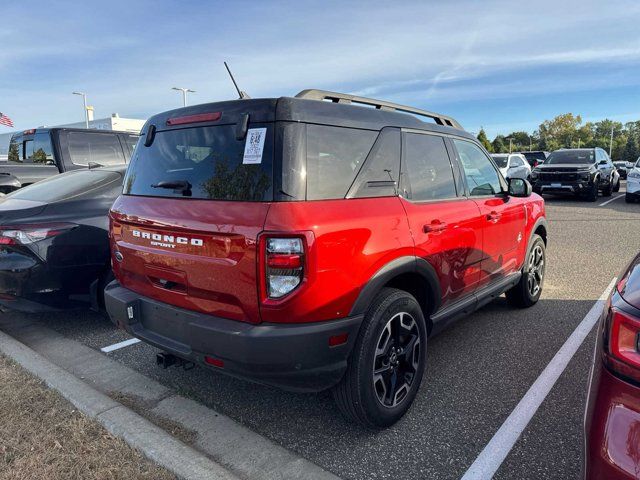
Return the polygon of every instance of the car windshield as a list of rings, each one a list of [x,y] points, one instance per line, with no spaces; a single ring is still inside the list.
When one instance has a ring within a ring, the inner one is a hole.
[[[595,162],[595,151],[591,149],[586,150],[566,150],[556,151],[551,154],[545,162],[545,164],[590,164]]]
[[[494,161],[499,168],[504,168],[507,166],[508,160],[508,156],[506,155],[492,155],[492,157]]]

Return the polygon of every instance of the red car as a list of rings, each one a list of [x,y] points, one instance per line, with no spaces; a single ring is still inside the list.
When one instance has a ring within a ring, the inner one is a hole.
[[[640,255],[638,255],[623,274],[606,305],[600,323],[585,418],[585,431],[586,449],[584,471],[586,479],[640,479]]]
[[[124,191],[110,211],[113,266],[117,281],[106,287],[106,306],[113,321],[133,335],[165,351],[159,360],[164,364],[187,360],[236,376],[296,391],[318,391],[331,388],[344,415],[371,427],[389,426],[404,414],[415,397],[425,370],[427,339],[457,317],[471,312],[505,292],[512,303],[525,308],[537,302],[543,286],[547,232],[543,200],[522,179],[507,183],[478,141],[450,117],[386,102],[309,89],[292,98],[247,99],[188,107],[156,115],[149,120],[126,175]]]

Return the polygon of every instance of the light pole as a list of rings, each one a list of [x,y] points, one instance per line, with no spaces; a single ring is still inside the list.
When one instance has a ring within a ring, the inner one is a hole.
[[[612,151],[612,147],[614,131],[614,127],[612,124],[611,130],[610,141],[609,156],[611,156]]]
[[[87,130],[89,127],[89,122],[87,106],[87,102],[86,98],[87,98],[86,94],[81,92],[72,92],[72,94],[82,96],[83,100],[84,111],[85,117],[85,123]]]
[[[531,135],[529,135],[530,145],[529,151],[531,152],[532,150],[532,139]]]
[[[180,91],[182,92],[183,100],[183,106],[186,107],[187,105],[187,93],[195,93],[195,90],[190,89],[186,88],[176,87],[172,87],[173,90]]]
[[[513,141],[512,137],[507,138],[509,139],[509,152],[511,155],[512,151],[512,139]]]

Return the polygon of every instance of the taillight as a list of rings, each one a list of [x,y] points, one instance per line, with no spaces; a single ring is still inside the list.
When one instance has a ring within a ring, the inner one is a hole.
[[[32,244],[39,241],[56,236],[77,227],[77,224],[61,223],[53,224],[24,225],[0,227],[0,245],[25,245]]]
[[[268,238],[265,240],[264,257],[266,290],[266,294],[269,299],[278,299],[290,293],[294,290],[301,284],[304,277],[304,244],[302,238],[294,237],[289,238]]]
[[[640,318],[632,316],[614,307],[610,309],[607,320],[609,341],[608,342],[608,355],[606,356],[607,364],[611,369],[625,377],[640,381]]]

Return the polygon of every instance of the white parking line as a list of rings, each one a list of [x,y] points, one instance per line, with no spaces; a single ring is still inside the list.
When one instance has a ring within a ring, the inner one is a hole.
[[[493,477],[544,400],[576,352],[599,319],[602,310],[608,296],[615,285],[615,277],[601,296],[530,388],[509,416],[482,451],[464,475],[461,480],[487,480]]]
[[[618,199],[619,198],[621,198],[625,195],[617,195],[619,196],[614,196],[614,197],[600,204],[599,203],[599,207],[605,206],[606,205]]]
[[[102,352],[107,353],[126,347],[140,342],[140,340],[136,338],[134,338],[121,342],[102,348],[101,349]]]

